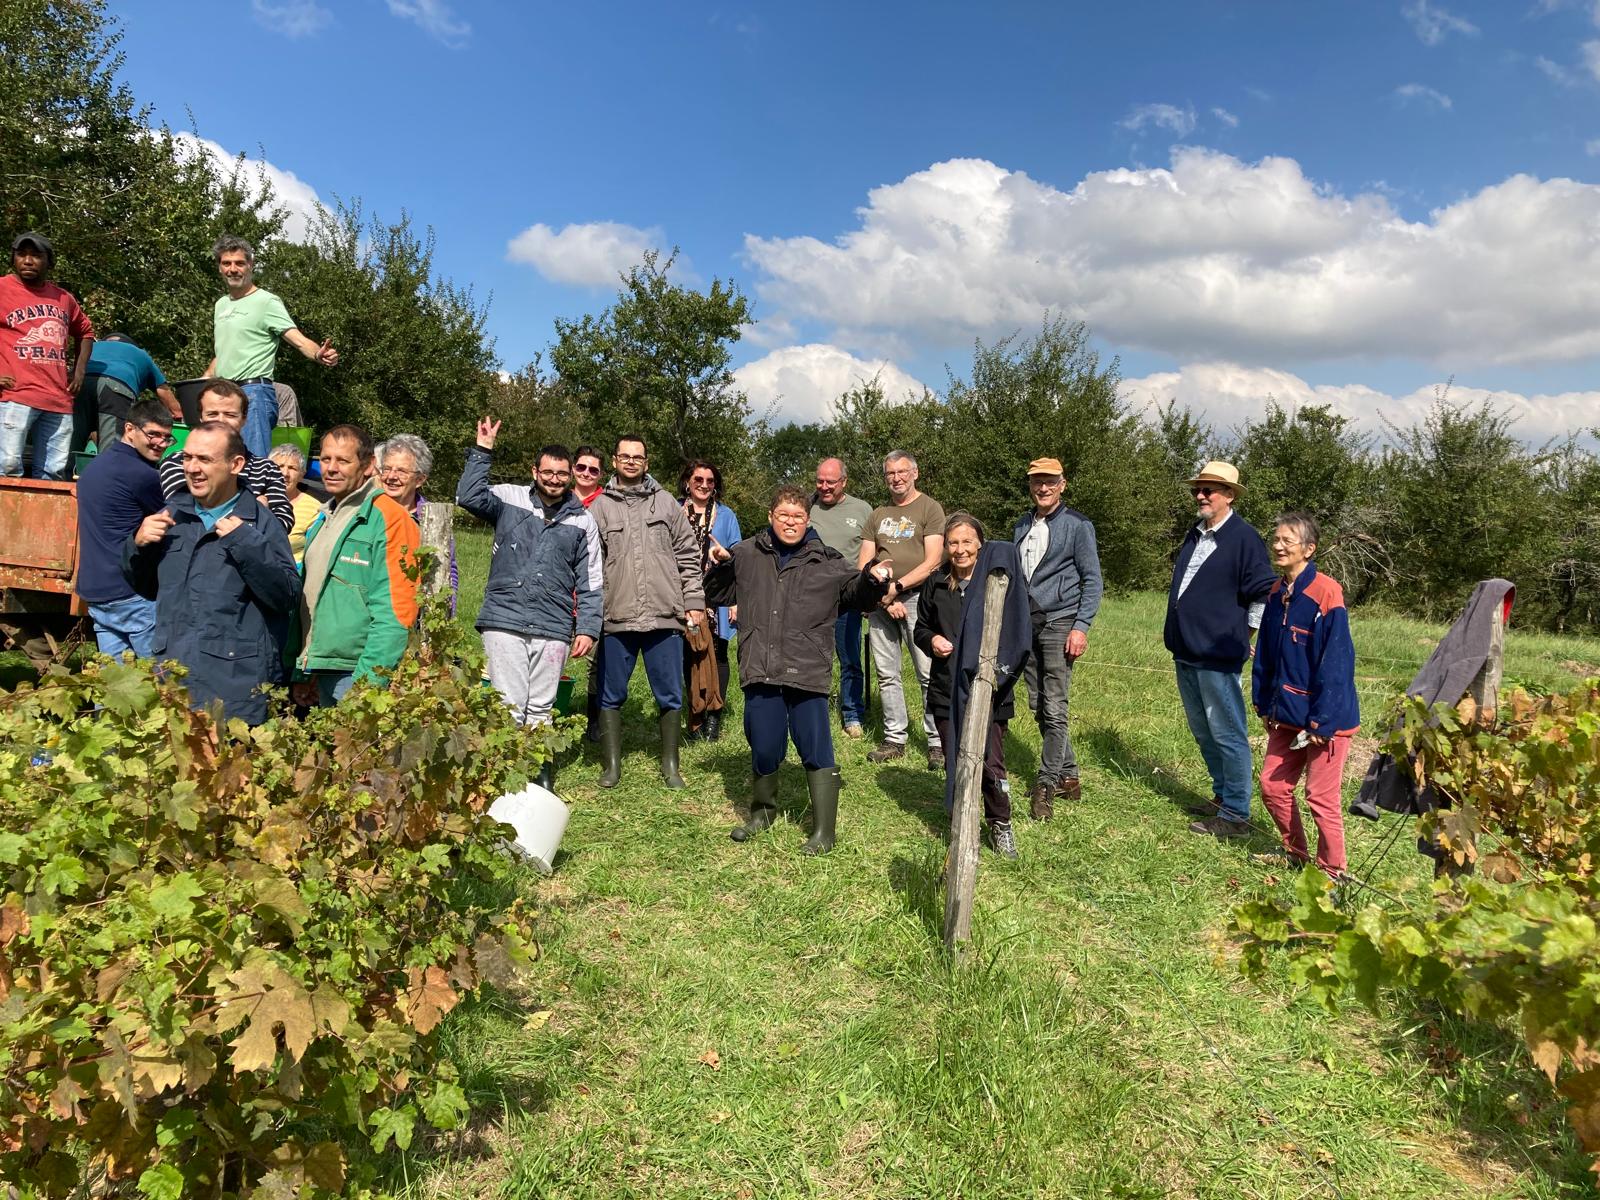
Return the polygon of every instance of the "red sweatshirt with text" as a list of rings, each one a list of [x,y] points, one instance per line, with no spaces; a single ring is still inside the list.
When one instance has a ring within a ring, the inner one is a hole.
[[[92,325],[71,293],[48,281],[29,286],[13,273],[0,277],[0,376],[13,376],[15,385],[0,392],[0,400],[15,401],[46,412],[71,413],[74,399],[68,388],[69,341],[94,337]]]

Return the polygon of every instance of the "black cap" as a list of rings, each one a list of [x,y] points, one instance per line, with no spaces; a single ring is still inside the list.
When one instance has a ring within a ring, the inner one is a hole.
[[[18,235],[12,242],[12,254],[26,244],[31,243],[43,254],[48,262],[53,263],[55,255],[51,242],[43,235],[33,231],[28,231]]]

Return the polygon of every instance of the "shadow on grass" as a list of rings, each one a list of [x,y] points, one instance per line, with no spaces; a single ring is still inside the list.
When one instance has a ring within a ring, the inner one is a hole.
[[[873,782],[904,811],[919,818],[929,831],[942,837],[948,832],[949,820],[944,809],[945,778],[941,773],[899,766],[884,766],[877,769]]]
[[[894,892],[899,896],[907,911],[918,919],[931,939],[943,945],[944,904],[940,883],[944,865],[944,849],[930,846],[919,857],[898,854],[891,860],[888,870],[888,881]]]
[[[1159,761],[1144,751],[1130,744],[1116,728],[1105,726],[1091,726],[1073,735],[1075,744],[1082,747],[1113,772],[1128,781],[1145,787],[1166,799],[1180,809],[1199,804],[1211,799],[1182,782],[1173,765]]]
[[[1393,1026],[1378,1039],[1384,1051],[1399,1062],[1421,1066],[1434,1083],[1428,1090],[1438,1096],[1453,1121],[1470,1137],[1474,1153],[1518,1170],[1531,1169],[1586,1193],[1593,1182],[1588,1160],[1566,1120],[1564,1101],[1528,1057],[1524,1041],[1509,1028],[1460,1018],[1424,1002],[1404,1024]]]

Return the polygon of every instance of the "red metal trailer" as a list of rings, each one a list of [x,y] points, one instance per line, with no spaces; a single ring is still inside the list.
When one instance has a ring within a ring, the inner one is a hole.
[[[78,558],[77,508],[74,483],[0,476],[0,636],[5,644],[19,646],[38,663],[58,658],[87,632],[86,607],[75,592]]]

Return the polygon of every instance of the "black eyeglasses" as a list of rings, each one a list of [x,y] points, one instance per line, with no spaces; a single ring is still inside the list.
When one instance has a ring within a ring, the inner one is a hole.
[[[600,474],[600,468],[597,466],[577,465],[573,469],[574,474],[589,475],[596,475]]]
[[[1191,493],[1195,498],[1208,497],[1221,493],[1224,489],[1208,486],[1198,486],[1191,488]]]

